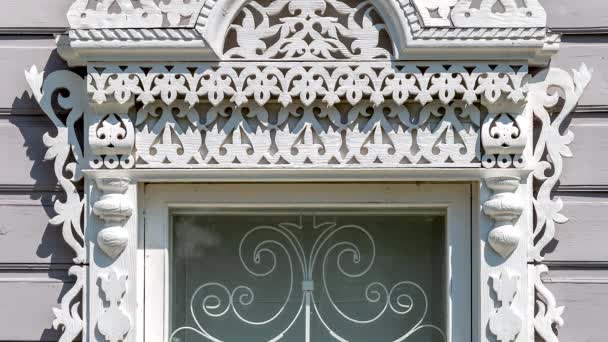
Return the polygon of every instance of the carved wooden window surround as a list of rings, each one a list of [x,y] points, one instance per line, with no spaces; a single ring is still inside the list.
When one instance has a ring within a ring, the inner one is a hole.
[[[558,48],[559,37],[546,28],[546,13],[536,0],[483,0],[478,4],[471,0],[194,0],[186,1],[76,0],[67,14],[71,28],[57,39],[59,52],[71,66],[85,66],[85,75],[63,70],[45,76],[34,67],[25,73],[32,92],[57,129],[57,135],[43,137],[48,149],[46,158],[55,162],[55,173],[67,196],[55,204],[57,215],[50,222],[61,227],[65,240],[76,254],[70,273],[78,279],[55,311],[55,327],[63,331],[62,341],[143,341],[143,318],[137,307],[144,286],[140,256],[145,183],[364,183],[465,182],[477,187],[472,198],[474,241],[482,247],[476,256],[479,272],[473,276],[479,307],[472,308],[474,341],[558,341],[555,328],[563,324],[562,308],[542,282],[544,249],[553,238],[557,223],[565,223],[561,201],[550,194],[562,172],[563,158],[572,156],[568,146],[575,137],[561,127],[588,84],[592,74],[584,65],[571,73],[545,67]],[[80,194],[77,185],[83,181],[85,192]]]

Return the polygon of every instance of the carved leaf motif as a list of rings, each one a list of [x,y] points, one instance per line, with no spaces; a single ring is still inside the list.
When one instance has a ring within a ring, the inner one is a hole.
[[[517,336],[521,330],[522,324],[522,319],[519,313],[510,306],[519,289],[520,276],[507,271],[503,271],[500,276],[496,275],[491,276],[494,291],[496,292],[500,307],[491,317],[489,323],[490,330],[496,337],[498,341],[504,342],[508,342],[516,340]]]
[[[127,290],[126,285],[127,275],[120,275],[119,277],[113,269],[106,274],[101,276],[101,288],[105,296],[106,300],[109,304],[108,307],[100,317],[97,323],[97,327],[100,333],[105,336],[105,341],[116,342],[123,341],[128,332],[131,330],[131,321],[129,316],[120,306],[123,297]]]
[[[390,94],[397,103],[402,104],[414,97],[415,101],[425,105],[437,98],[447,104],[462,94],[464,102],[471,105],[479,100],[478,94],[482,94],[482,99],[491,102],[505,96],[512,101],[518,101],[524,98],[525,90],[521,83],[527,71],[526,67],[514,67],[503,65],[492,68],[488,65],[478,65],[471,73],[462,65],[443,66],[439,64],[417,65],[398,63],[361,62],[337,65],[305,62],[292,64],[288,69],[282,63],[266,63],[260,66],[250,65],[243,68],[242,63],[226,62],[218,66],[210,64],[165,66],[157,65],[147,71],[137,66],[118,67],[114,65],[89,67],[88,91],[98,104],[106,103],[109,98],[121,103],[137,100],[145,106],[151,104],[160,95],[165,104],[170,105],[183,95],[190,107],[206,100],[216,106],[226,99],[238,106],[247,103],[252,94],[258,105],[264,105],[274,98],[285,107],[298,98],[308,104],[321,99],[330,107],[344,99],[352,105],[369,100],[376,106],[382,105]]]
[[[238,59],[245,58],[282,59],[346,59],[355,57],[368,60],[381,58],[386,59],[392,57],[392,52],[381,46],[381,33],[386,31],[386,27],[369,1],[362,1],[354,8],[339,0],[277,0],[265,6],[254,0],[242,8],[242,14],[230,27],[236,38],[236,46],[225,48],[225,57]],[[286,7],[288,15],[283,15]]]
[[[76,254],[73,260],[76,264],[83,264],[87,261],[83,244],[84,234],[81,224],[84,203],[75,185],[81,181],[82,177],[80,162],[83,158],[83,153],[76,134],[76,123],[81,119],[86,107],[85,84],[84,80],[76,74],[66,71],[58,71],[51,74],[44,80],[44,73],[38,72],[37,67],[33,66],[25,75],[33,94],[40,106],[56,127],[58,132],[56,137],[51,137],[48,133],[43,136],[44,143],[48,148],[45,159],[54,161],[54,172],[60,184],[66,195],[65,202],[55,201],[54,208],[57,215],[48,222],[53,225],[61,225],[63,238]],[[59,342],[69,342],[79,337],[83,328],[83,323],[79,313],[80,301],[78,297],[82,292],[84,279],[84,266],[72,266],[69,271],[70,275],[76,276],[76,280],[73,286],[61,299],[61,308],[52,309],[56,317],[53,324],[56,330],[63,325],[63,331]],[[59,118],[53,107],[55,99],[60,106],[69,111],[65,122]],[[59,89],[67,90],[69,94],[55,97]]]

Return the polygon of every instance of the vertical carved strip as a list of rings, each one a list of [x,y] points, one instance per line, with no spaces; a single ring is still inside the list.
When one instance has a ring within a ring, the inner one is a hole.
[[[85,272],[86,270],[84,266],[72,266],[69,270],[69,274],[76,277],[75,283],[61,299],[61,308],[52,308],[56,318],[53,322],[54,329],[58,329],[62,326],[64,327],[63,332],[58,342],[68,342],[73,341],[79,338],[83,329],[83,321],[80,314],[81,299],[80,298],[84,285]]]
[[[83,157],[83,152],[76,133],[76,124],[82,117],[87,107],[86,89],[84,80],[76,74],[68,71],[58,71],[51,74],[45,79],[43,72],[39,72],[35,65],[30,70],[25,72],[25,76],[35,98],[44,112],[51,120],[57,129],[57,136],[52,137],[48,134],[44,135],[43,140],[48,149],[44,160],[54,160],[54,172],[66,196],[65,202],[55,201],[54,206],[57,215],[50,220],[50,224],[62,227],[62,234],[65,241],[74,251],[76,255],[73,260],[76,265],[84,265],[87,261],[84,245],[84,233],[81,224],[84,202],[76,185],[82,181],[81,164]],[[84,266],[73,266],[68,273],[78,278],[73,286],[62,298],[60,308],[52,308],[56,318],[53,323],[55,330],[63,326],[60,342],[69,342],[80,338],[83,328],[83,322],[78,311],[82,301],[80,297],[84,286]],[[59,118],[53,107],[55,101],[64,109],[69,111],[65,122]],[[58,90],[67,90],[68,95],[58,95]]]
[[[496,193],[483,205],[484,213],[490,217],[495,221],[495,225],[488,237],[488,241],[493,250],[506,259],[517,247],[521,238],[521,233],[514,223],[521,215],[524,209],[524,202],[514,193],[518,188],[520,181],[519,177],[506,177],[493,177],[485,179],[487,186]]]
[[[110,270],[108,273],[100,276],[101,288],[105,296],[108,307],[104,311],[99,320],[97,326],[101,334],[105,336],[105,341],[116,342],[123,341],[125,337],[131,329],[131,320],[128,314],[122,309],[120,304],[127,291],[127,275],[118,275],[114,270]]]
[[[536,311],[534,319],[534,325],[536,333],[546,342],[560,342],[556,334],[553,330],[553,326],[561,327],[564,323],[562,316],[565,306],[558,307],[556,299],[549,289],[545,286],[541,278],[542,274],[547,273],[548,269],[546,265],[537,265],[534,269],[534,287],[536,291]]]
[[[130,180],[123,178],[100,178],[96,180],[97,186],[104,194],[93,206],[93,210],[96,215],[105,222],[105,226],[98,234],[97,240],[100,248],[104,253],[115,260],[125,249],[129,241],[129,232],[124,228],[122,224],[131,217],[133,210],[133,205],[124,194],[128,188]]]
[[[572,71],[572,76],[566,71],[552,68],[544,71],[533,78],[528,85],[529,93],[528,105],[526,110],[532,113],[541,124],[539,137],[534,148],[534,172],[530,175],[529,184],[536,180],[541,183],[534,195],[533,203],[536,221],[529,242],[529,259],[542,263],[544,248],[554,239],[556,223],[565,223],[568,219],[560,213],[563,207],[563,203],[560,198],[553,198],[552,192],[559,181],[563,168],[563,158],[573,156],[568,146],[575,138],[571,131],[562,132],[560,128],[566,119],[575,107],[591,79],[591,72],[583,63],[580,68]],[[554,325],[563,326],[562,314],[565,307],[557,307],[555,298],[542,282],[540,274],[549,271],[545,265],[537,265],[535,287],[537,293],[536,310],[534,324],[537,335],[547,342],[558,342],[557,336],[553,330]],[[561,109],[556,115],[547,109],[557,107],[561,104]],[[561,89],[561,94],[556,89]]]
[[[508,270],[503,270],[499,276],[495,275],[491,276],[493,289],[497,296],[497,302],[500,302],[500,306],[490,318],[489,327],[490,331],[495,335],[498,341],[505,342],[515,341],[521,331],[522,323],[521,315],[511,305],[519,290],[519,286],[520,276]]]

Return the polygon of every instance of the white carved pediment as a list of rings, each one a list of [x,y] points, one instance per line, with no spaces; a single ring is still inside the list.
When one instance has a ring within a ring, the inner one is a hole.
[[[260,60],[295,59],[308,60],[349,59],[444,60],[452,58],[475,60],[492,60],[508,58],[514,61],[528,60],[534,63],[544,63],[555,50],[557,38],[546,29],[546,13],[536,0],[483,0],[479,4],[466,0],[247,0],[176,0],[166,1],[144,0],[77,0],[69,10],[70,31],[60,38],[60,53],[73,65],[84,65],[88,60],[103,61],[127,60],[144,61],[161,61],[159,56],[176,61],[244,59],[253,58]],[[513,52],[496,54],[489,46],[500,47]]]

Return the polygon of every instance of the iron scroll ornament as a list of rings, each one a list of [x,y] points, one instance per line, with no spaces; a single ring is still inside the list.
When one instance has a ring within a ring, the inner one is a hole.
[[[289,314],[286,309],[295,290],[297,273],[301,271],[302,281],[302,299],[293,317],[282,331],[267,341],[272,342],[281,340],[304,315],[305,325],[305,342],[311,342],[311,321],[314,315],[331,336],[337,341],[350,342],[334,330],[324,317],[315,300],[315,281],[314,274],[317,266],[321,267],[321,287],[330,307],[334,309],[339,318],[346,320],[349,324],[364,327],[376,322],[391,313],[400,316],[422,313],[411,328],[396,338],[392,342],[406,341],[417,332],[426,329],[434,331],[439,341],[447,342],[446,332],[437,325],[426,323],[429,301],[426,292],[420,285],[412,281],[401,281],[390,287],[381,282],[370,282],[365,289],[365,301],[374,304],[381,304],[377,313],[367,318],[356,318],[342,310],[332,296],[327,281],[327,267],[329,262],[335,260],[339,274],[349,278],[361,278],[367,275],[374,266],[376,257],[376,243],[371,233],[362,226],[351,224],[340,225],[333,222],[313,223],[313,230],[319,233],[308,255],[300,240],[294,232],[305,230],[304,224],[282,223],[275,226],[267,225],[258,226],[248,231],[241,239],[239,245],[239,257],[244,270],[254,277],[263,278],[275,272],[280,253],[287,257],[289,268],[289,288],[285,301],[269,318],[257,321],[248,319],[238,309],[254,304],[255,293],[250,287],[242,285],[237,286],[232,289],[219,282],[207,282],[197,287],[190,299],[190,314],[195,326],[184,326],[176,328],[169,337],[169,341],[176,341],[175,337],[180,333],[190,331],[202,337],[202,341],[223,342],[223,339],[209,332],[199,318],[201,313],[210,320],[228,316],[230,312],[243,323],[255,326],[265,326],[273,322],[284,314]],[[364,246],[356,242],[342,239],[333,241],[336,235],[343,232],[348,232],[350,236],[359,235],[372,251],[365,262],[362,251]],[[261,231],[277,236],[273,239],[262,239],[257,243],[255,237]],[[355,272],[345,269],[344,263],[348,260],[361,268]],[[261,266],[264,260],[272,260],[264,271],[256,271],[255,266]],[[255,247],[250,251],[246,250],[246,246],[252,242]],[[336,255],[335,259],[330,257]]]

